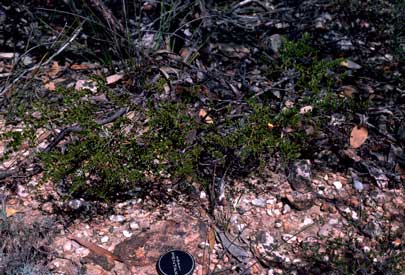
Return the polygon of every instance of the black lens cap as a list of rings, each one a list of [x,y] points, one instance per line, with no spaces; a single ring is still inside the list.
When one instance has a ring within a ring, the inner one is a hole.
[[[195,266],[195,261],[193,257],[190,253],[180,250],[171,250],[160,256],[160,257],[157,263],[157,270],[160,275],[190,275],[193,273]]]

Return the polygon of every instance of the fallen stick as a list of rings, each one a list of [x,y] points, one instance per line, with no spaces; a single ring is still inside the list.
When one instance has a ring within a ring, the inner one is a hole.
[[[75,133],[81,132],[84,130],[82,126],[77,125],[75,126],[71,126],[64,129],[55,137],[52,141],[43,151],[44,152],[49,152],[60,142],[69,134],[73,132],[77,132]],[[114,113],[114,114],[109,117],[102,119],[96,120],[96,124],[101,125],[99,126],[104,125],[114,121],[128,111],[128,108],[121,108]]]
[[[124,33],[124,28],[122,25],[113,14],[111,10],[101,1],[99,0],[90,0],[91,4],[102,13],[103,16],[110,28],[115,32],[119,31],[122,33]]]
[[[100,256],[105,257],[110,264],[114,266],[114,261],[118,261],[123,263],[123,261],[117,256],[111,252],[91,242],[81,238],[74,236],[72,236],[68,238],[74,241],[87,248],[97,255]]]
[[[0,170],[0,180],[2,180],[6,178],[15,174],[17,172],[12,171],[8,171]]]
[[[82,29],[82,23],[74,32],[71,38],[59,48],[57,52],[56,52],[43,63],[40,63],[24,71],[19,75],[7,86],[0,92],[0,96],[7,92],[11,87],[23,77],[26,73],[37,70],[38,69],[42,66],[49,64],[53,59],[63,51],[65,50],[67,46],[71,44],[77,37],[78,36]]]
[[[73,132],[79,133],[84,130],[81,126],[77,125],[75,126],[71,126],[64,129],[55,137],[52,141],[42,152],[49,152],[56,146],[69,134]],[[115,113],[108,117],[101,119],[96,120],[97,125],[104,125],[114,121],[121,116],[126,113],[129,109],[128,107],[118,109]],[[0,170],[0,180],[3,180],[9,177],[15,176],[19,171],[17,168],[12,170]],[[42,168],[39,168],[28,174],[30,177],[42,171]],[[25,160],[19,165],[23,164],[28,165],[32,163],[32,158],[29,158]],[[27,175],[21,176],[23,177]]]

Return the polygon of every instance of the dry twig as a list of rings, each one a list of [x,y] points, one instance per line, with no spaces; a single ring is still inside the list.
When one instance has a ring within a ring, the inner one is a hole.
[[[54,58],[65,50],[77,37],[80,33],[81,32],[83,23],[74,31],[74,32],[70,39],[63,44],[58,50],[43,63],[40,63],[32,67],[25,70],[13,80],[10,84],[3,88],[4,89],[0,92],[0,96],[1,96],[7,92],[10,88],[29,72],[38,70],[41,66],[49,64]]]

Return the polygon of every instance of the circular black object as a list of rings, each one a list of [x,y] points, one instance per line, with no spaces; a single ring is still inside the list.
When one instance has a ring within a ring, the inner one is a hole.
[[[160,256],[160,257],[157,263],[157,270],[160,275],[190,275],[193,273],[195,266],[195,261],[193,257],[190,253],[180,250],[171,250]]]

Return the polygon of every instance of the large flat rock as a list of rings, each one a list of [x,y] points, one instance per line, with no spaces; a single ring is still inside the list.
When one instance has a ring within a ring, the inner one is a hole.
[[[172,249],[182,249],[187,251],[196,257],[198,253],[198,244],[204,241],[205,239],[207,228],[205,224],[183,212],[167,220],[159,221],[152,225],[151,225],[149,230],[140,233],[116,245],[113,253],[121,258],[127,265],[136,266],[154,266],[161,254]]]

